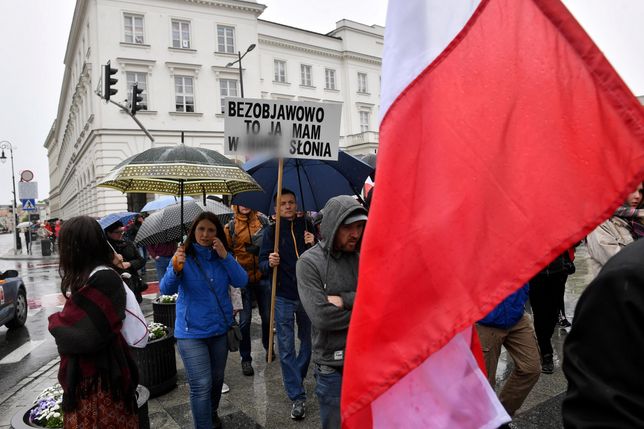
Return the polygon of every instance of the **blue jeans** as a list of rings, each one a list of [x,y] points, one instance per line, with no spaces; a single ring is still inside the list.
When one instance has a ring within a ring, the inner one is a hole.
[[[299,300],[291,300],[277,295],[275,306],[275,319],[277,331],[278,346],[283,382],[288,396],[291,401],[300,400],[306,400],[306,393],[304,389],[303,382],[306,376],[311,357],[311,323]],[[298,355],[295,349],[295,325],[296,321],[298,326],[298,337],[301,343]]]
[[[220,400],[228,351],[226,334],[202,339],[177,339],[178,348],[185,367],[190,393],[190,401],[193,418],[194,429],[213,429],[212,415],[217,411]]]
[[[270,284],[263,282],[249,283],[246,287],[241,289],[243,304],[243,309],[240,313],[240,328],[242,335],[239,352],[240,352],[242,362],[248,361],[252,361],[251,352],[251,342],[250,331],[252,312],[252,307],[251,303],[252,293],[256,296],[261,321],[262,341],[265,350],[268,350],[269,331],[270,305],[271,294],[270,291]]]
[[[171,257],[167,256],[159,256],[158,259],[155,259],[155,266],[157,274],[157,278],[159,282],[163,277],[164,276],[169,264]]]
[[[320,366],[316,364],[315,369],[316,387],[315,391],[317,396],[320,408],[320,418],[323,429],[340,429],[341,425],[340,402],[341,395],[342,375],[340,372],[328,369],[329,367]]]
[[[143,259],[147,262],[148,256],[147,250],[145,246],[137,246],[137,248],[138,252]],[[146,272],[146,268],[145,263],[144,265],[140,270],[141,274],[145,274]]]

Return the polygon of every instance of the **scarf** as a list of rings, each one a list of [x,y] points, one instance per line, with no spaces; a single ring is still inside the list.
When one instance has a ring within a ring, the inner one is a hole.
[[[115,401],[123,401],[127,410],[132,413],[137,409],[135,392],[138,382],[138,373],[135,362],[131,358],[127,344],[120,332],[125,315],[126,297],[122,281],[114,270],[105,270],[97,272],[88,279],[87,284],[67,299],[62,311],[49,316],[49,331],[54,336],[61,359],[58,378],[63,390],[63,411],[73,411],[77,406],[79,398],[85,398],[96,392],[99,387],[104,391],[109,391]]]

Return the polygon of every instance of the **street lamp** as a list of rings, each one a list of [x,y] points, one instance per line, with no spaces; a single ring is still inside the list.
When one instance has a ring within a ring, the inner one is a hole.
[[[14,255],[17,254],[18,246],[17,223],[17,214],[16,197],[15,178],[13,156],[13,148],[11,142],[7,141],[0,141],[0,148],[1,152],[0,157],[0,162],[5,163],[7,159],[5,153],[5,149],[8,149],[10,153],[11,165],[12,178],[13,194],[13,199],[12,214],[14,230],[13,232],[14,238]]]
[[[238,53],[238,59],[232,62],[229,62],[226,66],[226,67],[230,67],[237,63],[239,64],[239,72],[240,86],[241,98],[244,98],[243,80],[242,73],[242,66],[241,61],[244,56],[249,52],[253,50],[256,46],[255,44],[251,44],[247,49],[243,55],[239,50]]]

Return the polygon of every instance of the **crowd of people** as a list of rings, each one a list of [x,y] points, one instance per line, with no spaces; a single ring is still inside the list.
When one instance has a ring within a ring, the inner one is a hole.
[[[50,317],[50,327],[62,357],[59,377],[65,389],[64,407],[76,420],[91,428],[91,419],[109,414],[129,428],[137,418],[131,411],[132,385],[136,386],[137,375],[118,331],[125,303],[122,294],[110,291],[101,311],[92,310],[91,301],[98,299],[88,289],[110,290],[125,282],[139,300],[146,285],[139,276],[148,256],[154,259],[162,294],[178,294],[174,332],[187,377],[194,428],[218,428],[222,426],[218,413],[228,355],[232,348],[230,336],[239,318],[241,372],[246,376],[254,376],[250,336],[252,308],[255,301],[261,321],[261,339],[266,361],[279,360],[285,394],[291,402],[290,417],[295,420],[305,419],[308,399],[304,384],[312,360],[322,428],[340,428],[340,400],[347,335],[358,282],[359,250],[369,211],[352,196],[332,197],[315,219],[299,211],[295,193],[284,188],[275,205],[280,214],[279,235],[276,223],[259,212],[243,206],[233,206],[234,218],[224,225],[212,212],[202,213],[194,220],[184,243],[163,243],[147,247],[146,254],[128,238],[145,220],[137,216],[129,227],[118,221],[102,230],[94,219],[82,216],[70,219],[60,231],[60,261],[64,296],[85,298],[68,300],[64,310]],[[541,375],[554,373],[555,361],[551,339],[557,323],[568,322],[562,305],[567,277],[575,272],[574,247],[557,256],[520,289],[506,298],[477,325],[489,382],[496,387],[496,370],[503,345],[515,365],[499,394],[499,400],[511,417],[516,413]],[[616,267],[610,258],[641,236],[642,188],[640,184],[617,211],[585,238],[595,276],[603,266]],[[563,367],[570,384],[564,410],[565,420],[578,422],[588,400],[588,387],[593,383],[587,370],[602,359],[586,358],[595,354],[587,342],[587,329],[581,325],[585,318],[600,322],[578,309],[574,318]],[[270,313],[272,273],[276,273],[275,312],[276,344],[271,344]],[[70,346],[73,335],[89,336],[88,346],[78,350]],[[604,269],[586,292],[599,289],[609,279]],[[642,416],[642,406],[629,403],[619,405],[635,416]],[[94,417],[89,417],[79,403],[90,404]],[[598,298],[586,298],[586,307],[598,306]],[[117,411],[106,409],[108,392]],[[107,362],[101,354],[108,349],[114,360]],[[109,266],[115,270],[95,272],[98,266]],[[89,324],[81,317],[87,313],[94,322]],[[632,250],[625,258],[634,259]]]
[[[57,241],[60,230],[63,224],[63,219],[51,219],[45,220],[27,221],[25,225],[16,229],[16,233],[17,251],[24,247],[19,233],[22,232],[24,239],[24,244],[25,254],[32,255],[33,242],[36,237],[41,240],[49,243],[48,247],[52,252],[56,252]]]

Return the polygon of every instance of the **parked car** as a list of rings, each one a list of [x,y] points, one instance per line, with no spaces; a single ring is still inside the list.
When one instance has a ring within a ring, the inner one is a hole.
[[[8,270],[0,275],[0,325],[4,324],[9,329],[21,327],[25,324],[27,317],[27,295],[24,283],[16,270]]]

